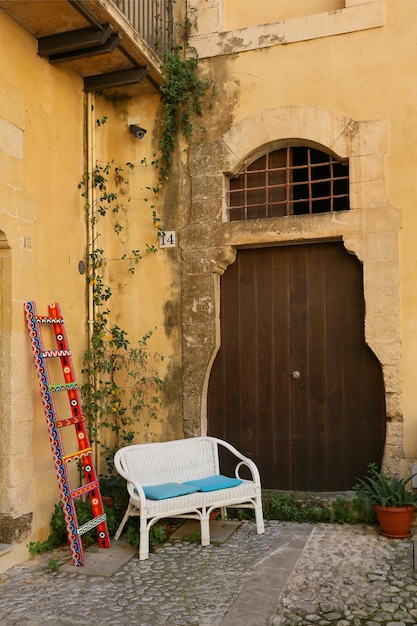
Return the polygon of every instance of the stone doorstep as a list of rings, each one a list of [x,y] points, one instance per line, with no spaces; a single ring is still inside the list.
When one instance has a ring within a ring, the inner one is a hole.
[[[13,545],[11,544],[0,543],[0,556],[1,556],[8,553],[8,552],[12,551],[13,547]]]

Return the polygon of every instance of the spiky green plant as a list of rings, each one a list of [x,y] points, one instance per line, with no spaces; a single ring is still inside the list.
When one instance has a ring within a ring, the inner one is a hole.
[[[413,475],[404,478],[400,478],[396,476],[388,476],[378,470],[377,466],[372,462],[368,467],[367,475],[363,478],[358,479],[357,484],[353,487],[358,497],[366,503],[368,510],[375,504],[385,507],[401,507],[411,505],[417,507],[417,494],[409,489],[409,484],[413,477]]]

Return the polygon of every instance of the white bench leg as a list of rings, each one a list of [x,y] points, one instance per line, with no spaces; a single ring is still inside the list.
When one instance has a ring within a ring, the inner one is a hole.
[[[120,537],[123,529],[130,515],[132,508],[133,510],[133,506],[129,503],[128,507],[124,516],[119,526],[115,535],[115,540],[118,540]]]
[[[256,499],[255,509],[255,513],[257,528],[257,534],[262,534],[265,532],[264,525],[263,513],[262,508],[262,504],[261,500]]]
[[[206,546],[210,544],[210,537],[209,520],[209,516],[205,516],[201,517],[200,523],[201,531],[201,544],[202,546]]]
[[[140,518],[140,533],[139,556],[139,560],[144,560],[148,559],[149,553],[149,530],[147,525],[147,521],[146,517],[141,515]]]

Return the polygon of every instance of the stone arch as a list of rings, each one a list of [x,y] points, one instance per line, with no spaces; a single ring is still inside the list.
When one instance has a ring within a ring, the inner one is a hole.
[[[250,154],[265,145],[273,145],[283,140],[306,140],[326,147],[340,156],[345,158],[363,153],[365,146],[363,145],[364,139],[363,126],[369,125],[386,126],[386,122],[357,122],[347,117],[320,107],[312,106],[292,105],[255,113],[249,116],[233,127],[224,135],[223,141],[232,155],[232,160],[244,158],[246,154]],[[373,147],[381,146],[381,138],[384,149],[386,145],[386,137],[378,137],[368,137],[366,153],[374,143]]]
[[[387,148],[388,126],[386,120],[357,121],[332,111],[314,106],[293,105],[254,113],[233,126],[220,140],[192,148],[190,156],[190,171],[192,179],[191,222],[181,231],[183,299],[183,311],[191,311],[183,319],[184,389],[184,429],[187,436],[203,433],[206,427],[206,395],[210,368],[218,348],[218,328],[219,310],[218,293],[219,275],[234,258],[234,251],[241,246],[269,245],[286,242],[323,240],[337,237],[342,239],[346,248],[363,262],[366,309],[365,337],[382,364],[386,390],[387,422],[387,437],[384,463],[391,471],[398,470],[402,455],[401,349],[400,345],[398,244],[399,212],[391,207],[385,193],[384,156]],[[228,222],[225,207],[225,173],[236,172],[248,160],[252,161],[265,149],[273,149],[286,140],[304,141],[326,148],[340,158],[349,158],[351,211],[335,214],[273,218],[243,222]]]

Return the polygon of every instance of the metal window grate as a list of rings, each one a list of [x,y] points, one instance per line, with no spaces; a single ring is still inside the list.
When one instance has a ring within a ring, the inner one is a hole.
[[[114,4],[118,7],[142,38],[153,50],[162,60],[166,52],[172,48],[173,40],[173,0],[113,0]]]
[[[331,155],[312,148],[288,146],[286,148],[270,152],[256,160],[238,175],[230,178],[228,197],[230,221],[282,216],[311,214],[349,210],[349,161],[339,161]]]

